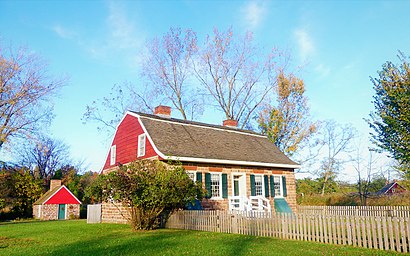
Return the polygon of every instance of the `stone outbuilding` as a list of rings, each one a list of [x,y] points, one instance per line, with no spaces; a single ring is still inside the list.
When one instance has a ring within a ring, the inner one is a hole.
[[[80,212],[80,206],[81,202],[76,198],[68,188],[61,184],[61,180],[51,180],[50,185],[50,189],[33,204],[33,217],[37,219],[44,220],[55,220],[74,219],[79,218]]]

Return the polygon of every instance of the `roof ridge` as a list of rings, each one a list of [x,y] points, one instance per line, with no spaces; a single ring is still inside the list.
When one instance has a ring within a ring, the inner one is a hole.
[[[225,126],[195,121],[185,120],[174,118],[161,117],[153,114],[149,114],[130,110],[128,111],[143,117],[154,119],[161,121],[175,123],[183,125],[190,125],[199,126],[204,128],[208,128],[221,130],[243,134],[249,135],[253,136],[266,137],[265,135],[258,133],[254,131],[236,128],[233,128]]]

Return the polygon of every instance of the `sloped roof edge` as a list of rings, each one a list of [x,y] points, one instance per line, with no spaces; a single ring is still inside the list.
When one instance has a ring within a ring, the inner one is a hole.
[[[34,204],[35,205],[42,205],[46,203],[48,201],[63,188],[65,188],[76,201],[80,204],[82,204],[80,200],[64,185],[56,187],[52,190],[50,190],[48,191],[37,200]]]
[[[250,166],[269,167],[285,168],[298,169],[302,167],[297,163],[293,164],[273,163],[266,162],[246,161],[235,160],[219,159],[202,158],[170,155],[166,155],[158,149],[151,137],[140,117],[151,119],[157,121],[173,123],[180,125],[185,125],[194,126],[202,128],[208,128],[221,131],[232,132],[250,136],[255,136],[261,138],[267,138],[266,136],[256,133],[252,131],[242,130],[233,128],[214,125],[205,124],[197,122],[181,120],[172,118],[168,118],[160,117],[153,115],[143,113],[131,111],[127,111],[125,115],[130,114],[138,119],[143,130],[154,149],[157,154],[162,158],[167,160],[171,160],[191,162],[209,163]]]

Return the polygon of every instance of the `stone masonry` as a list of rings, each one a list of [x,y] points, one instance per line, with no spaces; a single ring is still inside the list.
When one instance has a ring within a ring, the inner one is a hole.
[[[33,208],[33,214],[36,219],[45,220],[57,220],[58,218],[58,211],[59,205],[57,204],[43,204],[41,205],[34,205]],[[66,214],[65,219],[78,219],[80,214],[80,205],[78,204],[67,204],[66,207]]]

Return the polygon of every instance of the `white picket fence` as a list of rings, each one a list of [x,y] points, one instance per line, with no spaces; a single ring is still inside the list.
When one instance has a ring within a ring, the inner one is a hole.
[[[360,216],[380,216],[399,217],[410,218],[410,206],[298,206],[297,209],[298,213],[312,214],[331,215],[337,215]]]
[[[307,213],[289,214],[282,214],[254,213],[251,215],[244,212],[208,211],[180,211],[173,214],[166,223],[166,228],[184,229],[241,234],[249,235],[275,237],[285,239],[289,239],[320,242],[324,243],[350,245],[353,246],[386,250],[391,250],[399,252],[410,252],[410,217],[340,215],[306,214]]]

